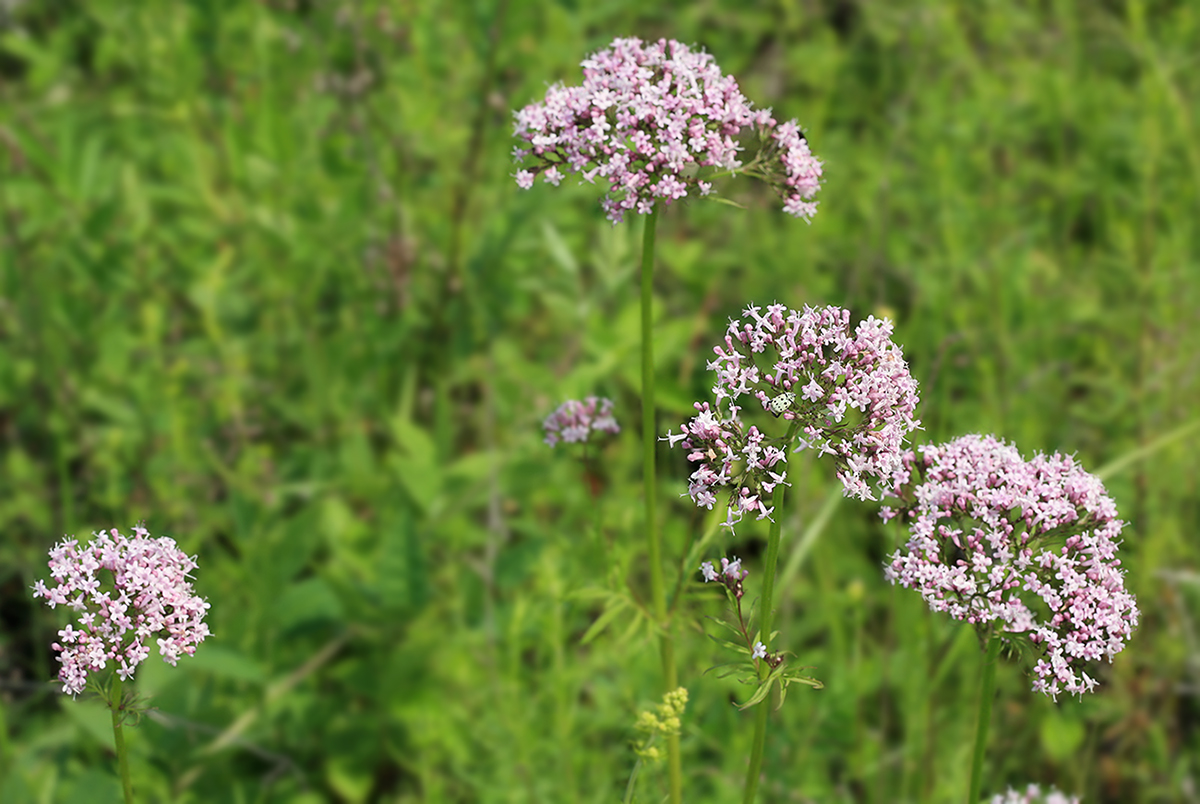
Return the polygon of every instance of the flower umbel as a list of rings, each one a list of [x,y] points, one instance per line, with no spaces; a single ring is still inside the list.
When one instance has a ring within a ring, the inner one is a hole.
[[[918,400],[916,382],[910,374],[899,347],[891,341],[892,323],[870,317],[851,330],[849,311],[837,307],[793,309],[774,303],[763,312],[758,306],[747,306],[743,319],[730,321],[724,345],[714,348],[717,357],[707,365],[716,372],[715,407],[704,401],[694,404],[698,414],[677,433],[664,437],[673,446],[681,441],[691,461],[700,465],[690,477],[689,493],[696,505],[712,509],[719,487],[732,487],[726,523],[730,528],[749,512],[768,519],[773,510],[765,502],[778,484],[785,482],[788,444],[743,421],[742,410],[747,397],[757,401],[758,407],[791,423],[801,448],[811,447],[834,458],[845,495],[875,500],[867,478],[890,484],[892,474],[900,468],[904,440],[921,423],[913,417]]]
[[[602,204],[614,224],[630,209],[646,215],[659,200],[665,205],[688,195],[691,189],[708,196],[713,187],[700,172],[701,167],[732,172],[740,170],[767,180],[785,201],[784,212],[810,220],[816,214],[816,204],[810,200],[819,188],[822,168],[794,121],[778,125],[768,109],[756,110],[740,91],[734,78],[723,74],[711,55],[672,40],[644,43],[638,38],[620,38],[583,61],[582,86],[551,85],[542,101],[515,112],[514,134],[527,146],[513,149],[516,162],[523,163],[531,156],[533,163],[513,174],[520,188],[529,189],[538,175],[557,186],[565,172],[579,173],[585,181],[608,180],[608,193]],[[737,138],[748,128],[758,135],[759,150],[754,160],[744,167],[738,157],[741,147]]]
[[[902,501],[899,510],[884,508],[885,520],[900,513],[909,524],[909,538],[904,548],[896,552],[884,572],[891,582],[920,591],[931,608],[984,629],[996,628],[1006,636],[1024,634],[1043,655],[1036,664],[1033,689],[1055,698],[1060,691],[1076,694],[1092,691],[1096,682],[1082,668],[1088,662],[1120,653],[1139,619],[1135,597],[1125,589],[1117,551],[1122,523],[1100,480],[1082,469],[1071,456],[1038,454],[1028,461],[1012,446],[991,436],[968,435],[943,445],[920,447],[920,457],[909,451],[903,469],[896,473],[894,493]]]
[[[151,538],[145,527],[135,527],[132,539],[115,530],[99,533],[83,548],[74,537],[65,539],[50,550],[49,568],[57,585],[49,587],[40,579],[33,588],[33,597],[44,599],[53,608],[61,604],[78,611],[79,630],[70,625],[59,632],[60,643],[52,644],[60,663],[59,677],[65,693],[76,695],[86,688],[89,673],[103,670],[111,660],[120,679],[127,680],[151,651],[145,642],[155,636],[161,658],[174,666],[181,654],[193,655],[196,647],[210,632],[202,619],[211,604],[194,594],[188,575],[196,566],[195,560],[181,551],[170,537]]]
[[[588,440],[592,432],[618,433],[620,429],[612,414],[613,402],[609,399],[590,396],[583,401],[569,400],[563,403],[549,416],[544,420],[543,425],[546,434],[544,440],[547,445],[553,447],[560,441],[568,443],[582,443]]]

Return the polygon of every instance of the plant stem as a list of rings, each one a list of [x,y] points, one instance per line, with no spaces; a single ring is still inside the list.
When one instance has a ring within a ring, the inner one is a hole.
[[[982,782],[982,769],[988,734],[991,711],[994,697],[996,668],[999,656],[1001,639],[996,635],[991,635],[982,667],[977,727],[973,755],[969,790],[967,804],[975,804],[979,801]]]
[[[673,691],[678,685],[672,631],[668,621],[662,563],[661,537],[656,524],[655,510],[656,492],[656,463],[657,430],[655,420],[655,381],[652,332],[653,320],[652,298],[655,239],[659,208],[657,204],[645,218],[641,274],[642,400],[645,522],[653,610],[660,630],[660,650],[665,692]],[[679,737],[676,733],[667,737],[670,801],[674,804],[682,803],[682,775]]]
[[[119,675],[114,672],[112,683],[110,687],[108,704],[111,712],[114,735],[114,743],[118,761],[118,767],[123,789],[125,804],[133,804],[134,800],[123,731],[123,699],[122,682]]]
[[[636,782],[643,760],[639,757],[634,766],[627,784],[625,795],[621,804],[632,804],[633,800],[633,794],[636,786]]]
[[[770,652],[774,585],[781,538],[781,524],[785,484],[780,483],[775,488],[772,500],[774,517],[769,530],[767,553],[764,569],[763,590],[760,605],[761,640]],[[750,759],[744,790],[743,804],[752,804],[756,796],[765,745],[766,722],[769,711],[769,699],[765,699],[758,704],[755,717],[755,729]],[[760,679],[770,674],[770,666],[763,660],[759,668]],[[793,423],[784,444],[790,444],[798,424]]]
[[[447,284],[451,294],[455,293],[460,280],[462,237],[471,190],[477,181],[478,165],[482,151],[490,112],[488,98],[496,77],[496,62],[508,0],[499,0],[488,29],[488,43],[479,85],[473,95],[479,101],[471,125],[471,133],[459,181],[453,191],[450,214],[451,230],[447,261],[448,273]]]

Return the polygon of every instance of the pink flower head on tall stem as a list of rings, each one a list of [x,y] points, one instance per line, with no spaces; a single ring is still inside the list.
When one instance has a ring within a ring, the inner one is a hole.
[[[523,166],[513,175],[519,187],[529,190],[537,176],[556,186],[565,172],[576,173],[590,183],[599,178],[608,184],[603,205],[611,221],[620,222],[627,210],[648,214],[660,200],[666,206],[696,190],[702,195],[710,194],[712,174],[742,172],[764,179],[782,196],[786,213],[810,220],[817,211],[812,199],[820,186],[822,163],[813,156],[795,120],[778,125],[770,109],[754,110],[732,77],[723,75],[712,55],[672,40],[644,43],[636,38],[615,39],[609,47],[584,59],[582,86],[549,86],[544,99],[515,112],[514,135],[524,142],[514,150],[514,159]],[[741,136],[748,131],[757,137],[757,150],[749,165],[740,161]]]
[[[716,358],[707,364],[718,376],[713,389],[715,404],[696,402],[697,415],[682,426],[680,435],[668,433],[664,440],[682,444],[697,467],[690,479],[689,493],[697,506],[711,509],[722,486],[732,489],[726,523],[731,527],[747,513],[768,519],[773,509],[766,504],[777,485],[785,482],[788,447],[784,437],[770,437],[763,429],[742,420],[746,406],[767,412],[795,427],[798,448],[811,448],[833,458],[845,495],[875,500],[869,479],[890,484],[893,473],[902,468],[903,442],[921,424],[914,416],[918,398],[916,381],[912,378],[899,346],[891,341],[892,323],[871,317],[851,328],[849,311],[837,307],[793,309],[775,303],[764,310],[754,305],[746,307],[743,319],[730,320],[723,346],[714,347]]]
[[[905,548],[896,551],[884,573],[893,582],[919,591],[931,608],[989,631],[994,629],[1005,635],[1025,635],[1041,656],[1034,669],[1033,689],[1055,698],[1060,691],[1076,694],[1092,691],[1096,682],[1083,669],[1087,663],[1121,652],[1140,616],[1133,595],[1125,589],[1117,551],[1123,523],[1099,479],[1083,470],[1071,456],[1038,454],[1026,461],[1014,447],[991,436],[967,435],[940,446],[924,446],[905,457],[905,469],[895,474],[894,493],[901,505],[883,510],[885,520],[900,514],[910,527]]]
[[[619,433],[620,429],[612,413],[613,403],[610,399],[590,396],[581,401],[568,399],[544,420],[545,443],[553,448],[560,440],[567,443],[582,443],[587,441],[593,432]]]
[[[210,634],[203,618],[210,604],[194,594],[188,575],[197,564],[178,548],[173,538],[151,538],[146,528],[135,527],[131,539],[114,530],[99,533],[84,547],[74,538],[66,538],[51,549],[49,564],[54,585],[49,587],[40,579],[33,588],[33,597],[44,599],[52,608],[64,604],[78,613],[79,629],[69,625],[58,633],[60,642],[52,644],[60,663],[59,679],[65,692],[74,695],[86,689],[89,673],[101,671],[112,661],[121,680],[127,680],[150,652],[147,642],[153,638],[164,661],[175,665],[180,655],[194,655],[196,646]]]

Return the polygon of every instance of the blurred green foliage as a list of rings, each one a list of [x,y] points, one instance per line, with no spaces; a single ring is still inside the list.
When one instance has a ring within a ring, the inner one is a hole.
[[[640,222],[611,227],[588,186],[518,190],[510,177],[510,113],[556,81],[578,82],[578,61],[618,35],[663,36],[704,45],[757,103],[800,121],[827,174],[813,225],[786,218],[763,188],[733,181],[723,189],[748,210],[701,202],[672,207],[659,226],[657,349],[661,431],[682,421],[711,384],[704,365],[728,318],[747,303],[833,304],[893,318],[922,391],[927,440],[981,430],[1015,440],[1024,452],[1066,450],[1102,472],[1125,518],[1127,579],[1143,607],[1142,628],[1085,701],[1035,697],[1021,665],[1002,666],[985,788],[1049,782],[1093,802],[1196,802],[1200,669],[1200,512],[1195,424],[1200,416],[1200,8],[1188,1],[884,2],[821,0],[686,3],[363,0],[5,0],[0,3],[0,339],[0,801],[117,802],[110,734],[95,703],[58,694],[51,643],[62,621],[28,595],[54,540],[140,521],[200,556],[195,586],[210,600],[213,638],[174,670],[151,657],[136,682],[157,708],[130,735],[135,784],[146,802],[614,802],[633,768],[636,712],[659,700],[656,647],[635,614],[646,578],[640,538],[636,258]],[[955,801],[965,787],[979,653],[971,631],[930,615],[916,595],[886,585],[879,564],[901,535],[838,494],[828,466],[808,460],[790,495],[784,531],[781,639],[827,686],[794,694],[770,722],[762,802]],[[682,723],[687,801],[724,802],[738,797],[751,734],[745,689],[702,672],[723,659],[702,632],[724,602],[685,566],[679,666],[691,698]],[[542,446],[539,421],[564,398],[591,393],[614,397],[625,431],[601,453],[601,475],[586,478],[573,452]],[[673,565],[712,524],[684,499],[686,460],[662,449],[663,530]],[[747,526],[735,544],[721,533],[705,549],[745,556],[754,575],[765,532]],[[656,800],[662,780],[642,772],[640,800]],[[583,635],[612,606],[608,629]]]

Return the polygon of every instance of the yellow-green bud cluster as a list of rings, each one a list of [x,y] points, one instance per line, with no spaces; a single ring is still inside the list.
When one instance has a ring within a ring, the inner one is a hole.
[[[645,741],[639,746],[635,748],[635,752],[644,759],[653,762],[661,758],[661,752],[651,744],[656,735],[666,736],[679,734],[681,729],[681,717],[687,702],[688,696],[686,688],[681,687],[665,694],[662,702],[652,710],[641,711],[635,723],[636,730],[647,734]]]

